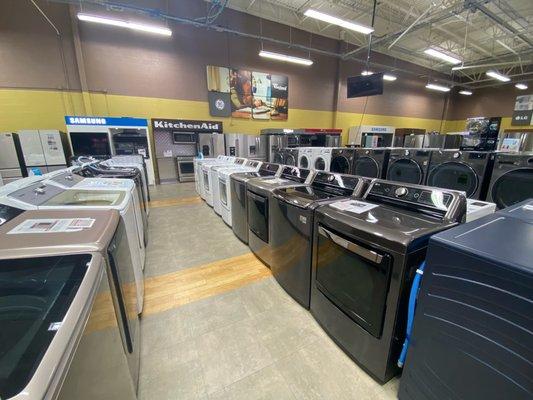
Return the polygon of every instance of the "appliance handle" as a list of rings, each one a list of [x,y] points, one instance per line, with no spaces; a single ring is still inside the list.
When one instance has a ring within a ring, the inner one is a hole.
[[[266,203],[266,199],[263,197],[255,194],[255,193],[248,191],[248,196],[249,196],[256,201],[263,203]]]
[[[337,235],[319,225],[319,233],[324,236],[328,238],[338,245],[358,255],[375,263],[380,264],[383,258],[383,256],[373,251],[367,249],[359,245],[349,241]]]

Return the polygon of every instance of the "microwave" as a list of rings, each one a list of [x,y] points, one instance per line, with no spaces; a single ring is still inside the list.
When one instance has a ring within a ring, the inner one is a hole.
[[[175,144],[186,144],[197,143],[197,134],[193,132],[172,132],[172,137],[174,145]]]

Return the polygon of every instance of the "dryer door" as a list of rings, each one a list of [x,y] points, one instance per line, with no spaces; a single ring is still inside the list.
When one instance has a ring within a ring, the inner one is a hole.
[[[301,155],[299,161],[299,167],[302,168],[308,169],[310,164],[309,159],[307,155]]]
[[[350,173],[350,163],[346,157],[342,156],[335,156],[331,161],[330,171],[333,172],[346,174]]]
[[[462,191],[466,193],[469,198],[475,194],[479,185],[479,178],[473,169],[467,164],[456,162],[446,162],[436,166],[429,172],[427,185],[437,187]]]
[[[314,165],[314,169],[316,170],[323,171],[326,169],[326,164],[325,159],[319,156],[315,161]]]
[[[398,159],[389,166],[387,173],[387,179],[390,180],[400,182],[418,184],[422,184],[423,176],[422,170],[417,162],[411,159]]]
[[[372,158],[367,156],[363,156],[358,158],[355,162],[354,167],[354,175],[372,178],[380,178],[379,167],[378,163]]]
[[[284,164],[291,166],[296,166],[297,164],[296,159],[293,154],[287,154],[286,157]]]
[[[273,162],[277,164],[282,164],[284,163],[282,154],[280,153],[282,152],[275,152]]]
[[[491,190],[492,200],[496,204],[499,209],[504,208],[533,197],[533,168],[519,168],[508,172],[499,177],[494,183]]]

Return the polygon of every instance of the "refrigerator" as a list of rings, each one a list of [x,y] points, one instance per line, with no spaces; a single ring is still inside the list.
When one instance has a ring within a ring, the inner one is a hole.
[[[27,176],[27,173],[18,136],[16,133],[6,132],[2,132],[0,135],[0,174],[3,184],[6,184],[21,178]]]
[[[225,143],[223,134],[215,133],[198,133],[198,151],[202,153],[205,158],[217,157],[219,155],[225,155]]]
[[[29,175],[38,173],[38,170],[42,174],[67,167],[70,151],[66,134],[57,130],[24,130],[18,132],[26,169]]]
[[[264,151],[264,147],[261,143],[264,138],[260,136],[251,134],[230,134],[224,134],[225,138],[225,148],[226,146],[225,155],[240,157],[251,159],[260,160],[265,160],[266,158]]]

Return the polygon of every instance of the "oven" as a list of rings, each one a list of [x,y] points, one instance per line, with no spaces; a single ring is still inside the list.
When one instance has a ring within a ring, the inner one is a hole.
[[[252,232],[265,243],[269,243],[268,210],[268,198],[257,194],[248,190],[247,194],[248,208],[248,225],[251,232]]]
[[[194,165],[194,157],[190,156],[180,156],[176,157],[178,177],[178,182],[191,182],[195,180]]]
[[[325,296],[339,309],[351,319],[376,338],[380,338],[382,333],[393,260],[391,255],[363,244],[343,235],[324,225],[318,224],[318,246],[315,282],[317,289]]]

